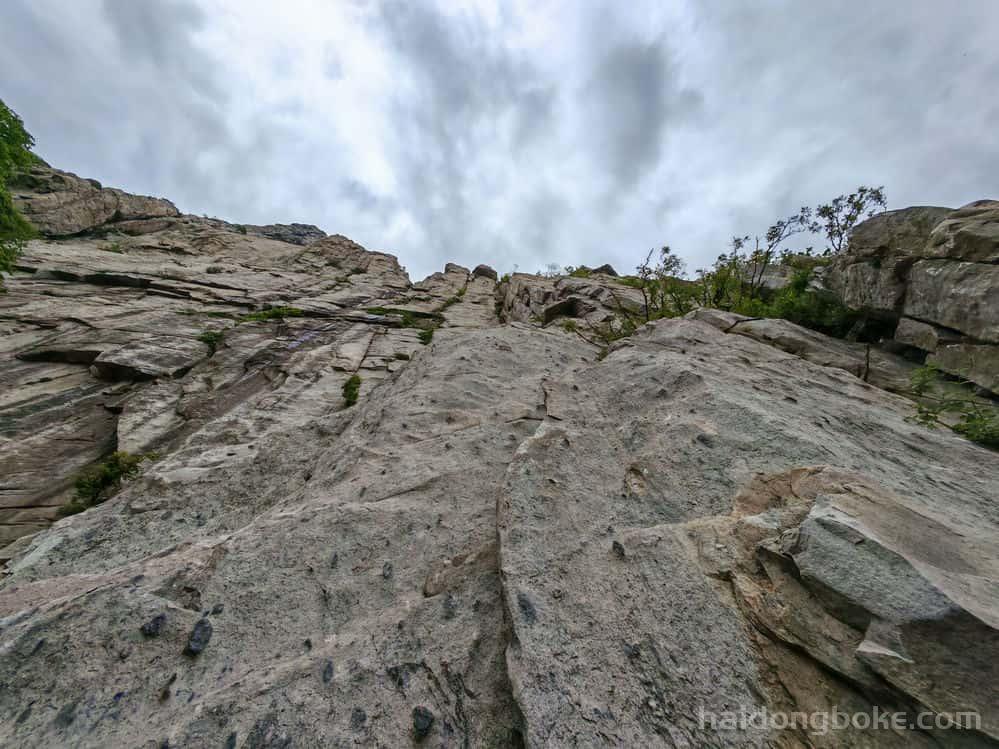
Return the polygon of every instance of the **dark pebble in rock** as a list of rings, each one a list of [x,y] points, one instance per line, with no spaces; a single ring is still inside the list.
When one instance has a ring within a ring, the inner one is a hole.
[[[620,542],[615,540],[612,544],[612,550],[617,557],[621,558],[625,558],[625,549]]]
[[[434,714],[427,708],[423,706],[418,706],[413,709],[412,717],[413,719],[413,728],[414,734],[417,740],[422,740],[428,736],[432,728],[435,718]]]
[[[155,615],[148,621],[141,626],[141,633],[147,637],[156,637],[160,635],[166,620],[166,615],[162,613]]]
[[[329,684],[332,680],[334,676],[334,665],[332,660],[327,660],[323,669],[322,675],[322,679],[325,684]]]
[[[218,603],[212,608],[211,613],[213,615],[219,615],[223,613],[224,609],[224,603]]]
[[[362,708],[356,707],[352,710],[350,721],[351,730],[357,731],[363,728],[367,720],[367,714]]]
[[[64,728],[72,724],[76,716],[77,702],[74,701],[63,706],[57,714],[54,721],[57,726]]]
[[[206,618],[202,618],[195,624],[190,636],[186,650],[188,654],[195,655],[200,654],[207,646],[213,634],[213,628],[210,621]]]
[[[517,595],[517,600],[518,606],[524,619],[527,624],[534,624],[537,619],[537,612],[533,603],[526,593],[520,591]]]
[[[382,574],[383,578],[388,579],[392,577],[393,571],[393,565],[389,562],[384,562],[382,570]]]

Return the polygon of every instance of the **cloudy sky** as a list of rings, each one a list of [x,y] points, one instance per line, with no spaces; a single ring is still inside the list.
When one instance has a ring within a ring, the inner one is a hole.
[[[999,193],[999,3],[994,0],[844,0],[813,2],[795,0],[632,2],[317,0],[1,0],[0,5],[0,97],[23,116],[41,155],[54,165],[135,192],[169,197],[184,211],[251,223],[303,221],[399,256],[415,278],[454,262],[533,271],[548,264],[611,264],[628,271],[654,246],[669,242],[695,270],[719,255],[732,235],[763,232],[773,219],[865,184],[885,184],[890,208],[916,204],[957,205]]]

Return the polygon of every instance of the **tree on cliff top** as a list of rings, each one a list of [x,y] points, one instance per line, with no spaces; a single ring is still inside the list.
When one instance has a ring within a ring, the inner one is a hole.
[[[7,185],[8,180],[19,170],[31,165],[37,158],[29,151],[34,144],[32,136],[25,130],[22,120],[0,99],[0,271],[11,271],[25,241],[35,235],[33,228],[17,211],[13,204]]]

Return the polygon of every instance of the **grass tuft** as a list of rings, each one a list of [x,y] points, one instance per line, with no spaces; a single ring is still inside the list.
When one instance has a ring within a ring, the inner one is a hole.
[[[350,407],[356,404],[362,381],[360,375],[354,374],[343,384],[342,392],[346,407]]]

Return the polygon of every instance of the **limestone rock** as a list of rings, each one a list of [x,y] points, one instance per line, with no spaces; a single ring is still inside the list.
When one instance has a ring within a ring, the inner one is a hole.
[[[998,201],[981,200],[957,210],[918,207],[884,213],[859,224],[852,232],[848,252],[836,258],[823,276],[823,283],[851,307],[897,322],[895,341],[933,355],[932,360],[948,373],[964,376],[992,392],[999,374],[995,364],[998,355],[989,348],[999,343],[999,205]],[[947,354],[934,355],[944,342],[948,347]]]
[[[276,238],[211,219],[171,215],[113,240],[92,235],[30,243],[0,303],[0,537],[10,541],[0,593],[0,740],[3,746],[563,746],[874,747],[990,746],[999,741],[999,561],[999,464],[994,453],[951,433],[918,425],[913,402],[899,396],[914,364],[876,346],[837,341],[788,323],[701,309],[684,319],[656,321],[603,351],[558,322],[601,325],[623,307],[641,315],[641,293],[605,274],[555,279],[516,274],[507,283],[454,264],[414,284],[392,255],[370,251],[339,235],[307,241],[305,231]],[[977,711],[982,723],[973,731],[812,731],[718,724],[730,712],[871,712],[876,708],[901,713]],[[52,523],[78,472],[117,449],[159,455],[99,506]],[[915,346],[934,340],[933,357],[970,357],[987,375],[992,346],[920,315],[907,320]],[[985,302],[967,297],[964,317],[985,329]],[[353,375],[361,379],[357,404],[345,407],[342,388]]]
[[[911,374],[916,365],[877,346],[834,339],[785,320],[777,319],[755,319],[733,313],[710,309],[698,309],[686,315],[688,319],[701,320],[723,331],[752,338],[817,364],[844,370],[865,381],[889,391],[905,393],[909,391]]]
[[[995,265],[934,259],[920,261],[912,265],[904,309],[906,315],[956,330],[980,341],[999,344],[999,265]]]
[[[825,274],[825,283],[850,307],[892,317],[896,316],[905,298],[908,268],[920,257],[934,227],[951,213],[951,209],[939,207],[913,207],[879,214],[857,225],[851,234],[847,251],[837,258]]]
[[[132,195],[112,188],[105,188],[95,181],[80,178],[73,174],[41,166],[34,166],[25,174],[18,177],[11,185],[15,206],[42,233],[49,236],[65,236],[93,230],[114,222],[125,222],[179,216],[179,211],[171,202],[163,199]]]
[[[922,254],[929,257],[940,258],[982,263],[999,263],[999,200],[980,200],[967,205],[950,214],[935,227]]]
[[[490,279],[496,281],[498,278],[497,272],[488,265],[480,264],[471,272],[474,277],[480,277]]]
[[[935,364],[944,371],[966,379],[993,393],[999,393],[999,346],[991,345],[979,345],[967,343],[951,343],[937,346],[927,360]]]
[[[958,342],[961,338],[959,333],[942,328],[912,318],[904,317],[899,322],[893,335],[894,341],[928,352],[933,352],[941,342]]]

